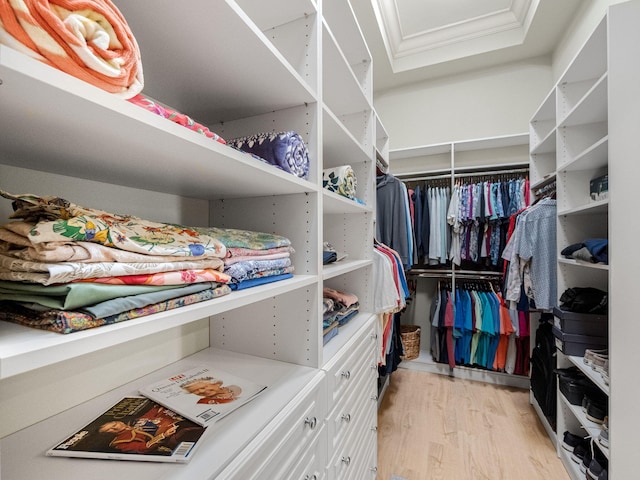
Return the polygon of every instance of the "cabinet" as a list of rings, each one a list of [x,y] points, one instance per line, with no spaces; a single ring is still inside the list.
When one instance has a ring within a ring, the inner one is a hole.
[[[111,478],[115,475],[142,478],[249,478],[268,472],[282,478],[333,478],[327,466],[334,454],[327,432],[327,365],[338,365],[356,334],[372,333],[372,246],[375,198],[376,121],[372,106],[372,60],[348,1],[280,0],[268,7],[256,0],[195,1],[190,4],[188,14],[173,1],[116,2],[140,44],[145,77],[145,94],[196,119],[226,139],[258,132],[295,130],[306,140],[312,161],[308,180],[297,178],[137,107],[0,44],[0,106],[6,119],[0,144],[0,187],[13,193],[55,194],[80,204],[161,221],[193,225],[210,225],[278,233],[291,239],[295,250],[293,279],[235,292],[225,297],[97,329],[63,335],[0,323],[0,438],[3,478],[36,478],[46,471],[49,478]],[[267,392],[210,430],[201,449],[187,466],[46,458],[44,451],[120,396],[133,393],[153,377],[205,360],[269,385]],[[322,340],[322,290],[324,286],[357,294],[361,312],[324,348]],[[321,188],[322,168],[351,164],[358,178],[358,204]],[[323,268],[320,254],[324,239],[349,256],[345,261]],[[365,421],[346,443],[375,450],[375,438],[365,437]],[[368,377],[351,392],[356,402],[375,386],[375,379]],[[10,212],[9,202],[0,202],[0,215],[6,219]],[[167,25],[178,34],[169,39],[159,25]],[[276,461],[270,457],[275,439],[280,443]]]
[[[637,271],[638,261],[624,253],[638,229],[629,225],[628,206],[633,197],[632,186],[637,170],[633,155],[638,148],[637,127],[639,68],[629,60],[637,55],[638,35],[634,26],[640,17],[640,2],[632,1],[611,6],[532,118],[531,123],[531,170],[537,172],[542,183],[545,176],[555,178],[557,190],[557,252],[567,246],[591,238],[607,238],[609,242],[609,265],[595,264],[558,257],[557,274],[559,296],[569,287],[594,287],[609,292],[608,333],[610,368],[610,386],[605,383],[601,375],[585,365],[581,356],[570,356],[558,351],[558,367],[578,366],[608,398],[610,434],[610,449],[600,447],[609,462],[608,473],[616,478],[632,475],[632,451],[628,445],[639,425],[639,418],[631,407],[637,388],[624,380],[632,372],[626,365],[635,346],[636,324],[630,320],[628,308],[630,295],[635,291],[633,276]],[[601,427],[588,420],[581,408],[571,405],[559,391],[557,414],[557,440],[561,440],[564,431],[585,432],[597,438]],[[594,201],[590,197],[589,180],[608,173],[611,196]],[[583,474],[562,448],[557,450],[572,478],[583,478]]]
[[[409,184],[426,180],[438,182],[437,186],[452,186],[457,179],[463,179],[467,176],[497,175],[501,172],[517,171],[526,176],[529,160],[528,148],[529,134],[520,134],[452,142],[399,149],[390,151],[390,165],[392,174]],[[407,306],[407,311],[403,316],[403,323],[413,323],[421,327],[420,356],[412,361],[403,362],[401,366],[497,384],[505,384],[528,389],[528,381],[526,377],[461,366],[456,366],[452,372],[448,365],[434,362],[431,353],[431,338],[430,309],[439,279],[449,279],[453,282],[462,281],[467,276],[474,278],[499,278],[498,272],[475,271],[464,270],[449,263],[433,268],[415,264],[406,274],[416,280],[416,299]]]

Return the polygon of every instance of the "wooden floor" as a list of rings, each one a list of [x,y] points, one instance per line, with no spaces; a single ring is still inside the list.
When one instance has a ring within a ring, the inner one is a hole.
[[[393,373],[378,414],[378,480],[389,480],[395,475],[408,480],[566,480],[570,478],[529,401],[528,390],[500,386],[407,369],[399,369]]]

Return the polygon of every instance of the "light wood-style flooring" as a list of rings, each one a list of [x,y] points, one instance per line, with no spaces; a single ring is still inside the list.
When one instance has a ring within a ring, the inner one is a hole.
[[[500,386],[401,368],[393,373],[378,414],[378,480],[388,480],[394,475],[411,480],[569,480],[568,475],[535,411],[529,402],[528,390]]]

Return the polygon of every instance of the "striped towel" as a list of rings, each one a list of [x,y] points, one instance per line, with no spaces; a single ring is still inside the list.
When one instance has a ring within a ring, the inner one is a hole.
[[[141,91],[144,83],[140,52],[136,41],[123,16],[110,0],[13,0],[0,2],[0,43],[4,44],[107,91],[125,98],[132,97]]]

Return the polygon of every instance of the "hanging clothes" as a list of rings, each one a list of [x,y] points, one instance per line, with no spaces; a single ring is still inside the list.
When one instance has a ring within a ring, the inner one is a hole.
[[[385,174],[376,177],[376,239],[398,252],[402,264],[407,270],[412,263],[413,251],[412,227],[411,227],[408,192],[405,184],[390,174]]]
[[[431,350],[434,361],[447,364],[453,368],[457,365],[461,365],[502,372],[524,375],[528,370],[528,351],[523,348],[528,345],[529,328],[528,323],[528,312],[524,315],[512,315],[499,290],[494,288],[491,282],[475,280],[460,280],[453,291],[450,281],[439,281],[432,303],[430,312],[432,329]],[[514,318],[519,320],[519,325],[514,324]]]

